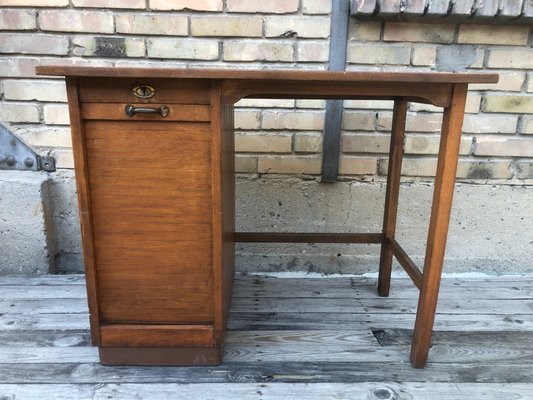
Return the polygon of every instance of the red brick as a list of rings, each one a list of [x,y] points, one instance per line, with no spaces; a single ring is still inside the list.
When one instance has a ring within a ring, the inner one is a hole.
[[[61,169],[74,169],[73,153],[71,149],[55,149],[50,154],[55,160],[56,164],[56,168]]]
[[[319,174],[321,171],[322,158],[315,157],[297,156],[262,156],[258,158],[258,173],[287,173],[310,174]]]
[[[533,114],[533,96],[529,95],[492,94],[486,94],[483,110],[487,112],[518,113],[528,113]]]
[[[239,134],[235,136],[235,149],[237,152],[268,153],[290,153],[292,145],[292,136],[288,135],[271,135],[249,134]]]
[[[267,1],[263,0],[227,0],[227,10],[230,12],[257,13],[264,13],[279,14],[292,13],[297,11],[299,6],[299,0],[271,0]]]
[[[5,7],[10,6],[19,7],[23,6],[30,7],[64,7],[69,5],[69,0],[1,0],[1,6]]]
[[[533,69],[533,57],[531,57],[531,50],[526,48],[517,48],[491,49],[489,54],[488,67],[491,68],[502,68],[525,69]]]
[[[339,161],[339,175],[375,175],[377,168],[377,159],[373,158],[355,157],[346,157],[342,156]]]
[[[376,120],[375,113],[367,112],[345,111],[342,118],[342,129],[349,130],[358,130],[371,131],[375,130],[375,124]]]
[[[330,33],[330,21],[329,17],[312,16],[306,17],[280,16],[275,16],[271,17],[267,17],[265,24],[265,37],[289,37],[294,35],[298,37],[307,38],[328,38]]]
[[[17,134],[27,143],[32,146],[49,147],[62,147],[67,148],[72,146],[71,141],[70,127],[50,126],[45,126],[41,125],[40,127],[33,127],[26,129],[21,129],[17,130]]]
[[[528,41],[529,30],[529,26],[515,26],[503,25],[499,26],[489,25],[477,25],[465,24],[460,26],[457,43],[484,44],[518,45],[526,45]]]
[[[46,80],[4,80],[4,97],[8,100],[33,100],[49,102],[67,102],[66,90],[64,81]]]
[[[390,145],[390,135],[348,134],[343,134],[341,138],[341,148],[343,153],[388,153]]]
[[[34,58],[16,58],[10,57],[8,58],[0,58],[0,77],[35,77],[35,66],[39,63],[38,59]]]
[[[274,61],[289,62],[294,61],[294,47],[292,42],[284,42],[260,40],[236,40],[234,41],[228,41],[224,42],[224,61]]]
[[[82,32],[114,33],[114,22],[112,13],[100,11],[47,10],[39,12],[39,23],[42,30],[49,31]]]
[[[287,129],[292,130],[322,130],[324,125],[324,113],[320,112],[301,112],[273,111],[270,110],[263,113],[262,129],[274,129],[283,130]]]
[[[1,11],[0,16],[0,30],[29,30],[36,29],[36,14],[34,11],[24,10],[12,10],[6,9]]]
[[[409,42],[419,42],[442,43],[449,43],[453,42],[455,33],[455,26],[451,24],[408,23],[402,22],[389,22],[385,24],[384,33],[384,41]]]
[[[479,90],[502,91],[506,91],[510,92],[513,91],[518,92],[522,90],[522,86],[526,78],[525,73],[520,71],[496,71],[499,75],[499,80],[497,84],[475,84],[469,85],[469,90]]]
[[[147,46],[148,56],[152,58],[166,58],[183,59],[206,60],[216,60],[219,56],[219,43],[215,40],[209,40],[182,38],[154,38],[147,40]]]
[[[146,7],[145,0],[72,0],[74,7],[97,8],[111,8],[134,9],[143,9]]]
[[[476,141],[473,154],[483,156],[521,157],[530,157],[533,153],[533,139],[526,138],[504,137],[484,136],[476,137]]]
[[[317,132],[307,132],[305,133],[299,133],[295,135],[294,140],[294,151],[304,153],[318,153],[322,151],[323,139],[321,134]]]
[[[67,125],[70,123],[69,120],[68,106],[65,104],[45,104],[43,110],[44,122],[48,125]]]
[[[253,16],[246,17],[228,16],[222,18],[218,16],[203,16],[197,17],[193,16],[190,17],[191,23],[191,34],[194,36],[209,36],[218,37],[222,36],[227,37],[261,37],[263,30],[263,23],[262,18]]]
[[[188,36],[188,18],[184,15],[174,15],[166,13],[153,13],[149,14],[133,13],[121,13],[115,16],[116,24],[116,29],[118,33],[150,35],[181,36]]]
[[[349,29],[349,35],[350,41],[360,42],[371,41],[379,41],[381,33],[381,27],[382,23],[378,21],[358,21],[356,22],[351,22]]]
[[[355,64],[371,64],[384,65],[388,64],[393,65],[408,65],[410,61],[411,46],[400,44],[349,44],[347,55],[348,62]]]
[[[63,36],[59,36],[27,34],[7,33],[2,33],[0,36],[0,47],[3,53],[32,54],[41,54],[64,55],[68,54],[69,46],[68,38]]]
[[[257,173],[258,160],[256,156],[252,156],[236,154],[235,159],[235,173]]]
[[[222,11],[223,7],[223,0],[150,0],[150,8],[154,10],[184,10],[207,11]]]
[[[302,41],[298,43],[297,53],[298,55],[298,61],[303,62],[327,62],[329,58],[329,43],[324,41],[325,42],[316,42]]]
[[[458,164],[457,172],[456,176],[459,178],[468,179],[508,179],[512,177],[511,165],[511,161],[493,161],[495,160],[485,161],[460,160]]]
[[[476,114],[466,114],[464,118],[463,128],[463,132],[476,134],[483,133],[515,133],[516,131],[518,120],[518,116],[510,115],[498,115]]]
[[[37,105],[29,103],[9,103],[5,102],[0,104],[0,120],[10,122],[35,123],[39,122],[39,108]]]
[[[331,13],[332,6],[331,4],[331,0],[302,0],[302,10],[304,14],[327,14]]]

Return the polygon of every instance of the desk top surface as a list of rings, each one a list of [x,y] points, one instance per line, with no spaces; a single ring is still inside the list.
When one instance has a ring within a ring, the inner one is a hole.
[[[415,83],[498,83],[498,75],[489,73],[460,73],[438,72],[415,72],[343,71],[339,72],[333,71],[265,69],[225,69],[203,68],[142,68],[120,67],[95,67],[68,65],[41,65],[36,67],[37,74],[44,75],[88,77],[123,77],[146,78],[171,78],[204,79],[251,80],[301,81],[308,80],[310,84],[321,82],[399,82],[404,83],[408,82]]]

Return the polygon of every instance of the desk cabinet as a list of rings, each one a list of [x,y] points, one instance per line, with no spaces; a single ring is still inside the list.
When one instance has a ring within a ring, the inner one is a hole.
[[[92,265],[88,283],[94,343],[100,347],[100,356],[103,363],[152,364],[219,364],[223,330],[215,328],[215,320],[222,327],[229,302],[230,284],[222,285],[222,274],[216,274],[213,266],[218,262],[220,271],[223,256],[231,260],[233,242],[223,247],[222,214],[229,223],[223,227],[233,233],[233,136],[226,134],[224,146],[232,156],[221,159],[219,151],[212,153],[213,146],[219,150],[221,104],[216,85],[207,80],[96,78],[68,79],[70,111],[79,124],[73,123],[74,146],[86,258],[86,264]],[[216,292],[228,289],[226,304],[215,304]],[[229,198],[222,211],[222,185]],[[226,280],[232,281],[232,264]],[[221,185],[220,180],[225,170],[232,172],[224,174],[225,182]]]
[[[233,280],[235,242],[377,243],[381,246],[377,294],[388,297],[393,256],[397,259],[420,291],[411,351],[411,363],[416,367],[424,367],[427,361],[444,257],[468,83],[497,83],[497,74],[343,72],[309,71],[102,68],[67,66],[40,66],[37,73],[66,76],[88,292],[92,339],[99,347],[101,362],[115,364],[216,364],[220,362]],[[330,98],[394,100],[383,231],[370,233],[320,233],[234,232],[234,160],[233,103],[244,97],[255,98]],[[433,200],[423,270],[416,266],[395,238],[395,231],[408,102],[428,103],[444,109]]]

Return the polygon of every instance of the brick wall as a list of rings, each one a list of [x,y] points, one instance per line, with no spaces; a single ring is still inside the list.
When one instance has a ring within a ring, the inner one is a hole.
[[[327,0],[0,0],[0,120],[10,125],[27,142],[56,157],[58,168],[72,168],[65,89],[63,80],[35,77],[33,69],[39,62],[69,62],[124,66],[156,65],[160,66],[209,65],[216,66],[326,69],[328,60],[331,2]],[[500,83],[493,85],[472,85],[468,101],[458,174],[460,179],[492,183],[533,183],[533,32],[530,24],[515,24],[511,19],[500,25],[452,23],[379,21],[351,19],[347,58],[347,70],[463,70],[499,72]],[[242,100],[236,112],[237,170],[243,173],[320,174],[324,102],[307,100]],[[342,125],[340,173],[352,177],[381,178],[387,171],[388,131],[392,122],[391,103],[386,101],[346,101]],[[432,106],[411,104],[409,113],[404,174],[413,177],[426,177],[434,174],[441,113]]]

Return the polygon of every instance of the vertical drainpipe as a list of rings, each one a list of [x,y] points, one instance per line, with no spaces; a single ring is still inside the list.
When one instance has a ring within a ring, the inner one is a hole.
[[[324,183],[333,183],[337,181],[339,166],[340,149],[341,127],[343,107],[343,100],[327,100],[326,107],[323,148],[322,176],[321,181]],[[350,14],[350,0],[332,0],[331,26],[330,30],[329,71],[344,71],[346,63],[347,44],[348,26]]]

